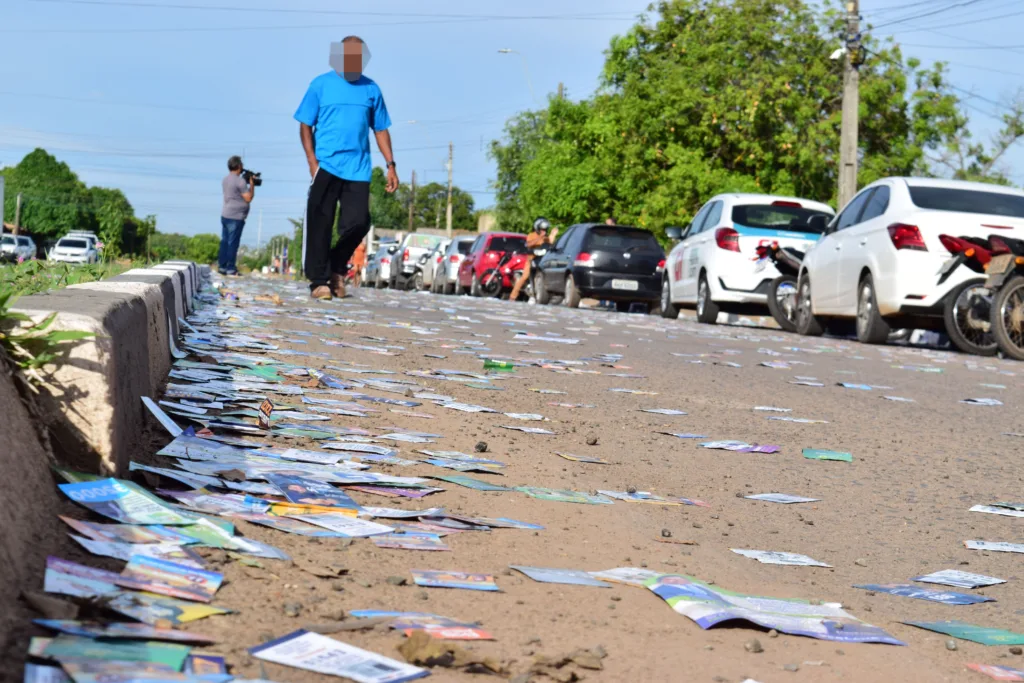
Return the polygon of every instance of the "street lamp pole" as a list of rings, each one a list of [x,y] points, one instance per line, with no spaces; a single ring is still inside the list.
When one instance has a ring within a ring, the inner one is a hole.
[[[524,54],[516,50],[508,48],[503,48],[498,50],[499,54],[518,54],[522,60],[524,72],[528,87],[531,95],[531,99],[536,103],[536,98],[529,73],[527,60]]]

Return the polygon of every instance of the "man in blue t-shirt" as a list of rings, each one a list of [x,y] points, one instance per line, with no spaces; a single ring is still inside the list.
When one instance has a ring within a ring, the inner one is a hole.
[[[313,299],[328,299],[345,296],[344,279],[345,270],[353,253],[370,229],[369,190],[372,168],[369,143],[369,129],[373,130],[379,149],[387,164],[387,192],[394,192],[399,184],[388,129],[391,123],[380,89],[374,81],[362,75],[364,42],[355,35],[342,40],[342,54],[332,55],[331,64],[335,69],[313,80],[294,116],[300,123],[300,135],[312,178],[307,204],[303,241],[303,263]],[[339,242],[331,249],[333,223],[340,202]]]

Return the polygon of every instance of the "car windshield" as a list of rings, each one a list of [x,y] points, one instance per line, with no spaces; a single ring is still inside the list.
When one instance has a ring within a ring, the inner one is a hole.
[[[652,251],[661,251],[660,246],[652,233],[640,229],[616,226],[595,227],[588,232],[583,249],[597,251],[603,250],[616,251],[625,251],[629,249],[638,249]]]
[[[0,244],[5,245],[12,245],[16,243],[14,236],[3,236],[0,240]]]
[[[22,246],[29,246],[31,243],[28,237],[18,237],[18,244]]]
[[[473,242],[472,240],[466,240],[464,241],[459,241],[457,244],[457,253],[464,255],[469,254],[472,246]]]
[[[795,206],[785,206],[774,204],[760,204],[758,205],[742,205],[734,206],[732,210],[732,221],[736,227],[744,227],[770,229],[779,229],[820,234],[824,228],[824,223],[819,227],[812,227],[808,225],[809,219],[814,216],[824,216],[830,221],[832,217],[831,213]]]
[[[405,245],[410,248],[421,248],[431,250],[437,246],[441,242],[441,238],[439,237],[427,235],[410,235]]]
[[[80,239],[61,239],[56,246],[63,248],[76,249],[83,249],[87,248],[87,241]]]
[[[912,202],[919,208],[932,210],[980,214],[996,215],[1017,218],[1024,218],[1024,196],[1014,194],[942,187],[916,186],[910,185],[909,190]]]
[[[488,251],[509,252],[521,253],[526,251],[525,242],[525,237],[495,237],[490,239],[487,248]]]

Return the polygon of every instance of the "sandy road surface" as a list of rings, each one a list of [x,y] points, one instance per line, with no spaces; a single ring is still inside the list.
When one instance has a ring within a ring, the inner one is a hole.
[[[600,354],[622,354],[619,370],[591,360],[571,374],[531,366],[503,376],[497,391],[413,377],[424,388],[501,411],[543,414],[549,422],[518,422],[499,414],[467,414],[425,402],[414,411],[434,416],[431,420],[383,410],[367,418],[333,417],[331,424],[379,430],[392,425],[444,435],[435,445],[399,444],[403,455],[421,447],[472,453],[477,442],[487,441],[489,457],[508,463],[504,478],[467,473],[509,486],[530,485],[586,491],[635,489],[707,501],[709,507],[641,504],[587,505],[533,499],[517,492],[482,492],[442,483],[446,490],[418,501],[352,493],[361,504],[414,508],[438,506],[463,514],[507,517],[543,525],[544,531],[506,529],[448,535],[449,553],[376,548],[369,540],[308,539],[241,522],[239,532],[280,547],[298,559],[341,565],[350,571],[344,579],[322,579],[281,562],[265,561],[263,571],[231,563],[216,567],[229,579],[214,602],[238,613],[201,620],[187,627],[224,639],[213,651],[225,653],[238,676],[295,682],[333,679],[250,658],[244,648],[356,609],[424,611],[482,624],[497,640],[464,645],[470,650],[503,660],[518,674],[539,654],[554,655],[600,644],[608,653],[601,671],[574,669],[592,681],[941,681],[988,680],[964,666],[976,662],[1024,667],[1024,657],[963,640],[950,652],[946,636],[901,624],[902,620],[954,620],[1024,632],[1024,592],[1020,555],[966,550],[964,539],[1022,542],[1021,519],[967,511],[972,505],[1021,500],[1021,441],[1003,432],[1022,431],[1015,363],[946,353],[804,338],[771,330],[707,326],[652,317],[365,289],[340,302],[312,306],[296,284],[245,284],[247,293],[277,291],[285,300],[272,324],[279,346],[331,356],[309,359],[313,368],[341,362],[394,371],[449,369],[483,372],[479,353],[526,358],[580,359]],[[603,588],[538,583],[506,568],[511,564],[590,570],[632,566],[688,575],[740,593],[840,602],[850,613],[906,642],[908,646],[836,643],[731,625],[704,631],[645,588],[625,585]],[[1008,583],[970,591],[997,601],[968,606],[950,606],[856,589],[854,583],[910,583],[911,577],[943,569],[957,569],[1004,578]],[[494,573],[501,593],[390,585],[386,577],[410,577],[411,568]],[[775,455],[711,450],[657,431],[673,431],[782,447]],[[332,636],[400,660],[401,634],[380,629]],[[833,568],[766,565],[733,553],[731,547],[807,554]],[[326,331],[354,344],[402,346],[394,357],[322,344],[317,335]],[[770,491],[817,498],[820,502],[784,505],[741,498]],[[408,476],[455,474],[429,465],[375,466],[373,470]],[[577,346],[549,342],[511,343],[517,330],[578,338]],[[807,460],[800,453],[804,447],[851,452],[852,463]],[[555,450],[606,459],[611,465],[575,463],[554,455]],[[478,676],[437,668],[430,680],[469,680]],[[556,435],[525,434],[498,427],[510,424],[548,428]],[[998,397],[1005,405],[992,407],[960,404],[967,397]],[[827,425],[769,420],[770,415],[827,420]],[[330,312],[353,322],[324,328],[321,314]],[[892,387],[867,391],[837,386],[837,381]],[[686,416],[648,414],[641,408],[679,408]],[[823,388],[791,384],[796,376],[817,377]],[[663,531],[694,545],[660,543]],[[68,557],[95,565],[104,563],[74,550]],[[752,654],[743,645],[757,637],[765,651]],[[756,412],[755,405],[789,408],[789,413]],[[284,604],[301,602],[299,616],[286,616]],[[618,387],[658,393],[654,396],[611,392]],[[549,406],[549,402],[590,404],[585,409]],[[433,329],[433,334],[415,334],[405,324]],[[760,366],[765,361],[788,362],[789,369]],[[565,395],[536,394],[535,387],[563,391]],[[315,449],[315,442],[290,440],[287,444]],[[154,431],[154,444],[167,443],[166,435]],[[914,402],[891,402],[882,396],[906,397]],[[896,366],[939,368],[938,373]]]

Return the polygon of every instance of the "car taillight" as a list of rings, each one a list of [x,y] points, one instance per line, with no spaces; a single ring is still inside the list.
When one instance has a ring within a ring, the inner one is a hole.
[[[390,259],[385,257],[381,259],[381,263],[384,264],[388,264],[390,263]]]
[[[402,260],[405,261],[409,259],[409,253],[410,253],[408,249],[404,249],[402,257]]]
[[[586,252],[580,252],[574,261],[574,266],[589,267],[594,267],[594,260],[592,255]]]
[[[951,254],[957,254],[964,250],[965,245],[963,241],[948,235],[942,234],[939,235],[939,239],[942,244]]]
[[[897,250],[912,250],[927,251],[927,247],[924,242],[921,232],[917,226],[899,223],[888,225],[887,229],[893,244]]]
[[[739,243],[739,233],[732,228],[725,227],[719,228],[715,231],[715,238],[717,246],[722,249],[736,252],[740,252]]]
[[[436,259],[436,263],[441,263],[443,260],[443,256],[439,255]]]
[[[786,207],[797,208],[802,208],[802,205],[798,202],[778,200],[771,203],[772,206]]]
[[[658,264],[656,272],[659,273],[663,272],[666,264],[666,260],[665,259],[661,259]]]
[[[458,263],[459,259],[460,258],[456,255],[451,255],[449,258],[449,262],[452,263]]]
[[[995,236],[990,236],[989,239],[992,249],[992,254],[1004,254],[1012,252],[1007,244],[1007,243],[1000,238]]]

